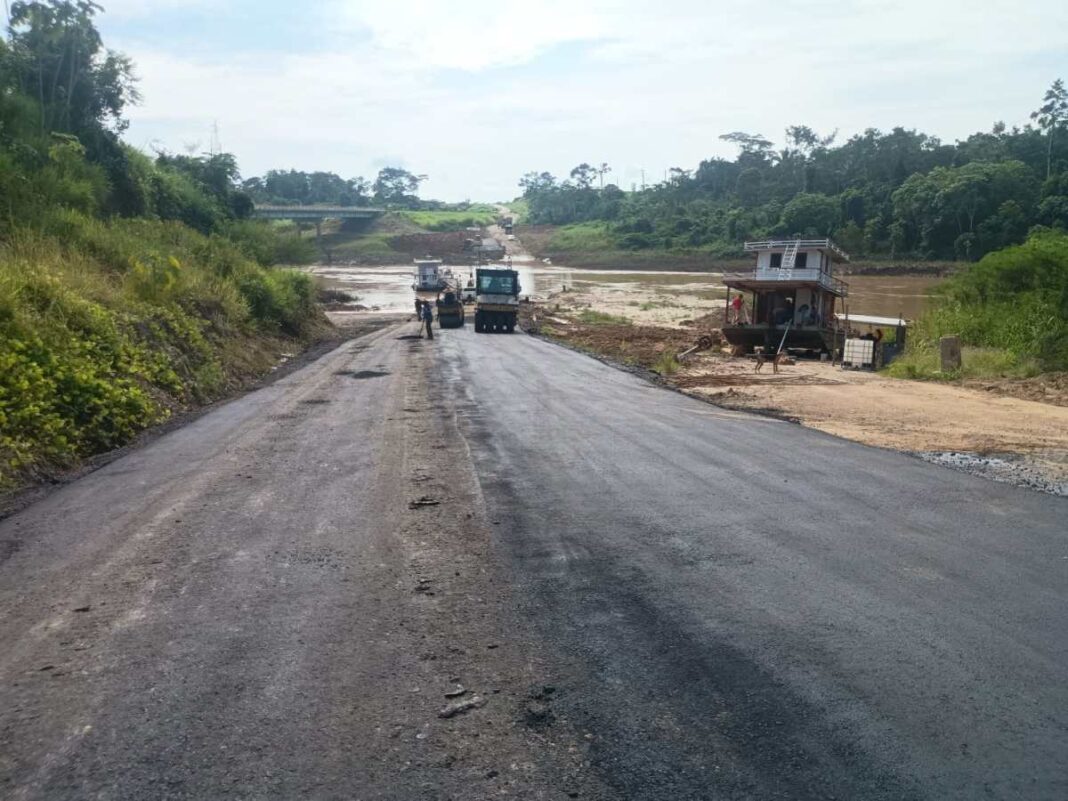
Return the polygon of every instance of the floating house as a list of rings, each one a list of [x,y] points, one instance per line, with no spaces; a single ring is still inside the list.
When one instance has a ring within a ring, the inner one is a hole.
[[[416,269],[413,289],[417,292],[437,292],[445,288],[446,281],[441,272],[442,261],[433,259],[415,260]]]
[[[841,349],[844,330],[836,323],[837,305],[844,303],[848,293],[848,285],[834,275],[836,265],[849,262],[849,255],[829,239],[793,240],[769,240],[745,243],[745,251],[755,256],[755,268],[750,272],[724,274],[724,283],[727,288],[727,319],[723,331],[724,338],[740,352],[747,353],[760,346],[766,352],[790,349],[801,349],[832,353]]]

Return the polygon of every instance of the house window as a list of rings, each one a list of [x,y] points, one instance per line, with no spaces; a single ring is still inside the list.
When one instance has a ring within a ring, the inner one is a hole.
[[[782,253],[772,253],[771,256],[770,269],[781,269],[782,265],[783,255]]]
[[[807,265],[808,253],[806,252],[801,252],[796,255],[795,266],[796,269],[806,269]]]

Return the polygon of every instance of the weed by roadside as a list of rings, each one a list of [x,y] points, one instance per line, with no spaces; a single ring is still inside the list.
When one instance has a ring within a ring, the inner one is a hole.
[[[673,351],[664,351],[652,366],[652,370],[662,376],[670,376],[676,373],[681,367]]]

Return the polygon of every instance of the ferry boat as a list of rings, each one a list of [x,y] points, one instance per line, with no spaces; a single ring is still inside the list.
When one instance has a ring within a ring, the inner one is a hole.
[[[766,352],[790,349],[804,349],[834,354],[842,349],[845,332],[838,322],[836,304],[845,304],[849,286],[834,275],[834,266],[849,262],[849,255],[830,239],[791,239],[745,242],[745,251],[754,254],[756,262],[752,272],[725,274],[723,282],[727,288],[726,321],[722,331],[724,338],[740,353],[749,353],[759,346]]]
[[[442,261],[434,259],[415,260],[416,269],[413,286],[416,293],[426,292],[435,294],[446,287],[447,282],[442,273]]]

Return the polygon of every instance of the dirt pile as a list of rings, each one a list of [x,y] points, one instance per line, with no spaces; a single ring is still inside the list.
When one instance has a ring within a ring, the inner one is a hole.
[[[390,238],[389,244],[392,249],[406,254],[414,259],[425,257],[429,254],[446,262],[465,264],[471,261],[470,255],[464,252],[464,243],[468,235],[463,232],[426,232],[424,233],[406,233]]]
[[[1024,379],[975,379],[963,381],[963,386],[998,396],[1016,398],[1060,406],[1068,406],[1068,372],[1055,372]]]
[[[618,362],[652,369],[667,356],[673,356],[693,345],[697,336],[691,331],[625,324],[585,324],[560,318],[550,318],[540,331],[549,337]]]

